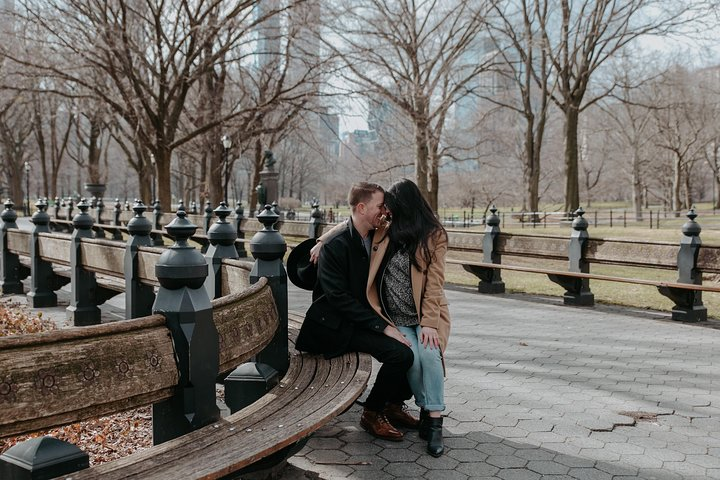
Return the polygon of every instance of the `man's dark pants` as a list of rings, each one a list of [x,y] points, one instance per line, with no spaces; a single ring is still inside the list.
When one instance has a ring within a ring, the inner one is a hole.
[[[414,357],[411,349],[398,341],[383,334],[365,330],[356,329],[347,347],[347,351],[355,351],[367,353],[381,363],[375,382],[365,402],[366,409],[378,412],[384,409],[386,402],[400,403],[410,398],[412,394],[409,388],[406,375],[408,370],[412,365]]]

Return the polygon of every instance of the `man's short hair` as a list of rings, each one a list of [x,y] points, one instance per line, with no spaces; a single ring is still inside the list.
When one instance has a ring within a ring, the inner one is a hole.
[[[348,203],[354,212],[356,206],[361,203],[367,203],[371,198],[374,193],[378,191],[384,194],[384,189],[378,184],[366,182],[360,182],[353,185],[350,190],[348,196]]]

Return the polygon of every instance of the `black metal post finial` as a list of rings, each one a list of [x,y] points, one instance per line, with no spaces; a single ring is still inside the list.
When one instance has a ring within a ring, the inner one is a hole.
[[[577,231],[586,231],[588,227],[588,221],[582,216],[586,213],[582,207],[580,207],[574,212],[575,218],[572,223],[572,228]]]
[[[490,214],[486,220],[486,225],[492,227],[499,227],[500,223],[500,219],[498,215],[497,216],[497,211],[498,211],[495,205],[493,204],[489,209],[491,213]]]
[[[12,224],[16,222],[18,216],[16,211],[14,209],[14,202],[9,198],[5,200],[4,205],[5,209],[3,211],[0,215],[0,219],[6,224]],[[17,228],[16,226],[11,228]]]
[[[698,216],[695,210],[695,206],[692,206],[686,215],[689,220],[683,224],[682,229],[683,234],[689,236],[699,236],[702,230],[699,224],[694,220]]]

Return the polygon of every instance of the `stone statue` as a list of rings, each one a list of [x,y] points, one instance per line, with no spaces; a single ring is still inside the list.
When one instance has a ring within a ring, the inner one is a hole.
[[[264,167],[269,170],[273,169],[276,162],[273,152],[270,150],[266,150],[264,153],[263,161],[264,163]]]

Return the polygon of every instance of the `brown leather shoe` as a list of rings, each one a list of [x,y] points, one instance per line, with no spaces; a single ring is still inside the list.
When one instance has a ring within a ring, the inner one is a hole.
[[[393,426],[398,427],[403,427],[413,429],[418,429],[419,427],[420,421],[409,413],[407,406],[403,403],[398,404],[392,403],[388,403],[383,412],[383,413]]]
[[[394,428],[388,421],[384,414],[364,409],[360,422],[361,426],[372,435],[378,438],[393,441],[402,441],[403,437],[403,433]]]

